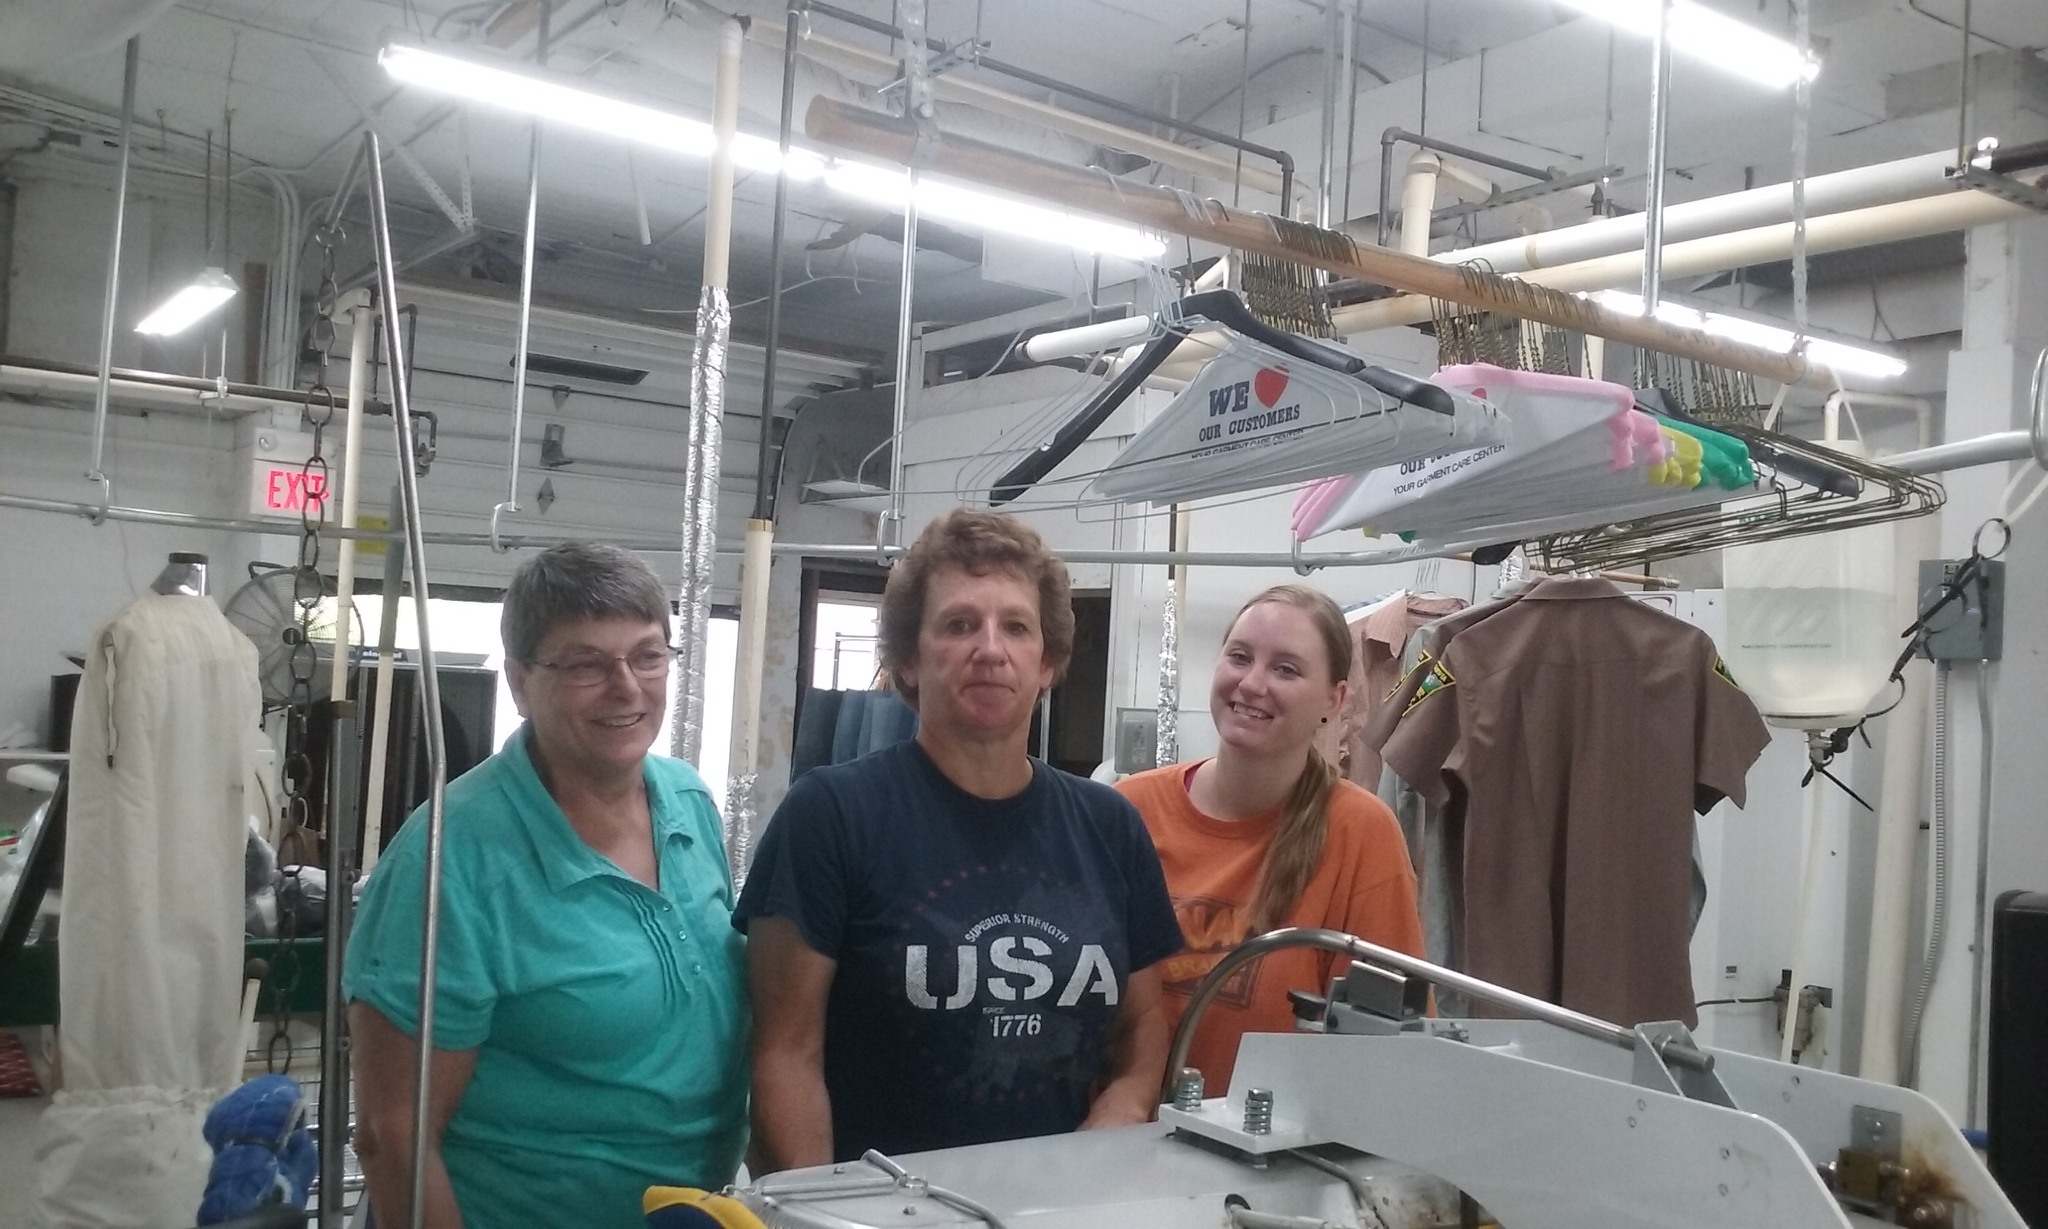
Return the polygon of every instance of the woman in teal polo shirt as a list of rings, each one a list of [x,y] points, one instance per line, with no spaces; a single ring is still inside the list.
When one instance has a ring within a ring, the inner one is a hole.
[[[686,763],[648,753],[666,712],[670,606],[660,581],[636,556],[592,543],[554,547],[522,565],[507,591],[502,619],[509,685],[526,723],[499,753],[448,787],[434,1043],[426,1153],[427,1225],[487,1229],[564,1224],[624,1229],[642,1224],[641,1193],[652,1183],[718,1188],[733,1178],[746,1138],[747,1032],[742,943],[730,926],[732,895],[716,812],[701,780]],[[347,952],[345,980],[358,1093],[357,1144],[380,1223],[406,1224],[414,1124],[426,831],[418,811],[394,838],[368,883]]]

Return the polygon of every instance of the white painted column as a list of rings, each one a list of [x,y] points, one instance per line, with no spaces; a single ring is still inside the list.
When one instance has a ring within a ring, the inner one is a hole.
[[[1950,699],[1950,918],[1942,965],[1921,1027],[1918,1085],[1960,1121],[1981,1124],[1982,1083],[1977,1080],[1978,1104],[1970,1104],[1972,1052],[1981,1064],[1982,1015],[1973,1011],[1973,968],[1980,838],[1982,740],[1978,717],[1980,696],[1987,681],[1994,690],[1993,723],[1998,742],[1991,785],[1990,853],[1986,905],[2004,888],[2048,885],[2048,827],[2039,822],[2039,801],[2048,791],[2048,766],[2034,749],[2048,705],[2048,625],[2025,615],[2048,597],[2048,521],[2026,521],[2017,526],[2008,560],[2008,600],[2004,660],[1988,667],[1959,663],[1952,672]],[[1963,347],[1950,357],[1944,442],[2023,426],[2029,369],[2040,346],[2048,343],[2048,219],[2032,218],[1969,231],[1964,304]],[[1972,470],[1966,480],[1950,482],[1941,538],[1942,554],[1953,559],[1966,555],[1979,525],[1995,513],[2011,467]]]

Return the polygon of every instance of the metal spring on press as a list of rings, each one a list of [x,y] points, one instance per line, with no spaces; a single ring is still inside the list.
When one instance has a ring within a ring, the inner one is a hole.
[[[1172,1103],[1176,1109],[1191,1113],[1200,1111],[1205,1092],[1204,1076],[1197,1068],[1182,1068],[1176,1079]]]
[[[1247,1091],[1244,1107],[1244,1133],[1254,1135],[1268,1135],[1272,1133],[1273,1095],[1270,1090],[1253,1088]]]

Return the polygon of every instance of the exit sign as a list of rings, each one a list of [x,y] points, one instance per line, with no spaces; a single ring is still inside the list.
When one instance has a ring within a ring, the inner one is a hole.
[[[297,464],[259,458],[256,463],[254,498],[255,510],[272,514],[319,514],[327,495],[325,478],[318,472],[308,474]]]

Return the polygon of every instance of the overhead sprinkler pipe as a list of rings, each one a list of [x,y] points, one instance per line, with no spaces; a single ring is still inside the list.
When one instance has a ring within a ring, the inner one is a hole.
[[[1643,317],[1622,315],[1584,300],[1536,291],[1420,258],[1356,243],[1345,237],[1256,213],[1238,213],[1216,202],[1197,202],[1184,193],[1116,180],[962,137],[946,136],[926,145],[932,172],[1063,203],[1070,208],[1310,266],[1344,277],[1356,277],[1486,310],[1493,310],[1787,383],[1803,381],[1808,373],[1804,360]],[[805,127],[815,140],[903,163],[920,154],[918,134],[903,121],[821,97],[810,104]]]

